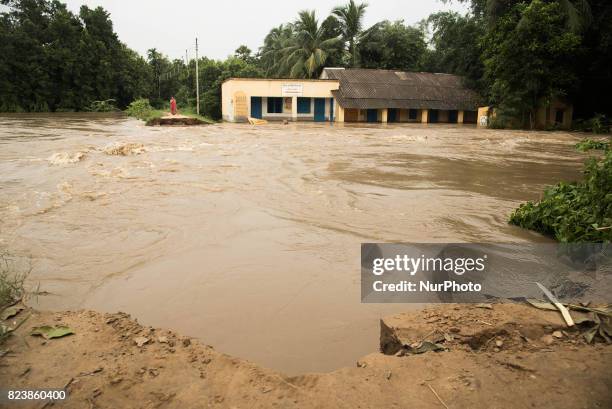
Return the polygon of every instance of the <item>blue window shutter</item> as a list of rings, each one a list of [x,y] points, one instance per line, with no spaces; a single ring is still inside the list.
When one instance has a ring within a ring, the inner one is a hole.
[[[307,114],[311,113],[311,98],[302,97],[298,97],[297,102],[297,113],[300,114]]]

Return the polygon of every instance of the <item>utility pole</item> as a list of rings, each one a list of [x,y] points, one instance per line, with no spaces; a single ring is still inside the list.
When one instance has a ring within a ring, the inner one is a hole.
[[[199,87],[199,80],[198,59],[198,41],[196,36],[195,56],[196,56],[195,68],[196,72],[196,112],[198,116],[200,113],[200,108]]]

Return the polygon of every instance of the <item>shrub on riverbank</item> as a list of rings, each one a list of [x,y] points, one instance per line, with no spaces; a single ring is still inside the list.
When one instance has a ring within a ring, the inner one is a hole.
[[[509,222],[515,225],[537,231],[550,236],[561,242],[612,242],[612,151],[607,150],[604,156],[599,159],[591,158],[585,163],[584,177],[582,181],[569,183],[561,182],[544,190],[544,198],[536,203],[530,201],[523,204],[511,214]]]
[[[581,141],[575,146],[578,151],[585,152],[591,150],[605,150],[603,151],[609,150],[610,146],[610,142],[599,140],[594,140],[590,138],[586,138]]]
[[[579,120],[574,121],[573,128],[578,131],[585,132],[590,132],[596,134],[603,134],[610,133],[611,129],[611,123],[610,118],[605,115],[601,114],[596,114],[592,118],[585,120],[577,119]]]
[[[135,117],[139,119],[143,119],[151,113],[154,109],[151,105],[148,99],[139,99],[132,101],[129,105],[126,110],[127,115]]]

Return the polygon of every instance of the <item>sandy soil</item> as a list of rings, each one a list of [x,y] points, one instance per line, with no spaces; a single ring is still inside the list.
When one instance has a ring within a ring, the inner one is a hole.
[[[3,347],[0,376],[0,386],[14,388],[68,388],[70,399],[53,407],[80,408],[402,408],[578,408],[612,408],[612,347],[602,344],[586,345],[578,330],[567,330],[557,313],[522,305],[494,304],[490,310],[487,306],[445,305],[386,318],[381,321],[381,348],[385,353],[373,353],[359,360],[355,366],[323,374],[309,374],[291,377],[221,353],[211,347],[169,331],[141,326],[124,313],[104,314],[88,311],[56,313],[23,311],[18,318],[31,315]],[[76,333],[62,338],[47,340],[29,335],[32,326],[43,325],[68,325]],[[440,343],[445,351],[413,354],[410,346],[424,340]],[[29,406],[22,404],[7,407],[43,407],[44,403]]]

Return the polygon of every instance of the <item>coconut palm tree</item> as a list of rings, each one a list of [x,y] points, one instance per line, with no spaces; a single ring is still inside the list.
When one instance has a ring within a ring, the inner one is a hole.
[[[281,70],[283,55],[283,50],[291,44],[294,39],[294,30],[292,24],[282,24],[277,27],[273,28],[264,39],[264,45],[260,48],[261,62],[266,74],[270,76],[282,76],[283,74]]]
[[[295,33],[292,44],[284,48],[282,52],[283,56],[280,66],[281,71],[288,73],[292,77],[303,77],[312,78],[318,76],[325,63],[329,53],[333,52],[341,46],[341,41],[337,38],[326,38],[324,28],[320,26],[313,10],[311,11],[304,10],[299,13],[298,19],[294,24]]]
[[[358,60],[357,44],[359,36],[362,30],[364,13],[369,4],[365,3],[356,4],[354,0],[350,0],[346,5],[336,7],[332,10],[332,14],[338,18],[342,25],[343,38],[348,44],[348,50],[351,56],[353,68],[357,66]]]

